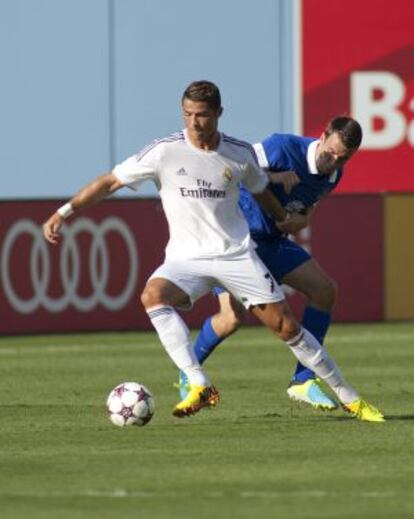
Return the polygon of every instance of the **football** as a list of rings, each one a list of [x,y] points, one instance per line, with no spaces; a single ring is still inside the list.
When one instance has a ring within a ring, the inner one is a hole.
[[[111,392],[108,397],[106,405],[108,415],[111,422],[117,426],[122,427],[131,425],[140,426],[146,425],[151,419],[154,413],[154,398],[150,391],[142,384],[134,382],[125,382],[115,387]]]

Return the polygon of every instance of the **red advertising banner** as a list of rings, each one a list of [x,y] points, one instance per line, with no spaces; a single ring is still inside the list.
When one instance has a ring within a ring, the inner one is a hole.
[[[317,260],[336,282],[338,286],[338,297],[333,316],[334,321],[348,321],[357,322],[382,321],[384,316],[384,198],[380,195],[347,195],[330,197],[323,201],[315,211],[312,224],[312,252]]]
[[[320,202],[312,217],[311,226],[300,233],[297,240],[301,245],[305,246],[322,267],[336,283],[338,287],[338,295],[335,309],[333,313],[333,320],[337,322],[359,322],[380,321],[384,320],[384,263],[383,212],[384,198],[380,195],[339,195],[329,197]],[[290,303],[297,317],[300,318],[304,302],[303,297],[296,293],[290,296]]]
[[[64,229],[61,243],[57,246],[50,245],[43,238],[41,224],[60,204],[56,201],[0,202],[0,305],[1,311],[0,334],[16,334],[111,330],[152,330],[151,324],[138,298],[148,277],[163,260],[169,230],[159,200],[122,200],[106,201],[69,220]],[[333,318],[338,321],[366,321],[383,319],[383,235],[382,197],[378,195],[359,196],[334,196],[321,202],[314,214],[311,227],[301,233],[299,241],[310,250],[317,260],[339,285],[339,298]],[[199,327],[206,317],[217,311],[217,303],[211,295],[199,300],[192,311],[182,314],[189,327]],[[303,304],[303,297],[288,292],[289,300],[298,318],[300,318]]]
[[[57,201],[38,201],[0,202],[0,252],[1,256],[0,287],[0,333],[13,334],[106,330],[117,330],[152,329],[151,324],[142,307],[139,296],[149,275],[162,263],[169,230],[159,200],[122,200],[106,201],[69,220],[63,230],[63,238],[59,246],[52,246],[43,239],[41,223],[61,204]],[[186,321],[191,326],[198,326],[211,311],[213,299],[204,298],[193,311],[186,314]]]
[[[346,168],[346,173],[337,192],[354,192],[414,191],[414,5],[412,0],[356,0],[324,2],[317,0],[302,0],[301,5],[302,35],[303,117],[303,134],[318,136],[329,119],[337,115],[350,114],[360,122],[365,132],[361,149]]]

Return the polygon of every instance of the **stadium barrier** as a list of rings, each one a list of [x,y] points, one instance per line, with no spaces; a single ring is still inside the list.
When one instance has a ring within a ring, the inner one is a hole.
[[[136,199],[117,199],[103,202],[68,221],[64,227],[62,241],[57,247],[46,243],[42,236],[41,224],[62,201],[0,201],[0,234],[1,270],[0,303],[1,309],[0,334],[47,333],[104,330],[151,330],[151,325],[140,303],[139,296],[149,275],[163,260],[168,231],[160,200]],[[338,322],[379,321],[386,319],[414,319],[414,308],[410,300],[414,279],[410,267],[414,258],[414,246],[406,238],[414,201],[414,196],[371,195],[335,195],[321,202],[312,219],[311,226],[301,233],[296,239],[310,251],[339,286],[339,296],[333,319]],[[198,327],[217,307],[213,296],[207,296],[197,303],[194,309],[186,313],[185,318],[190,327]],[[286,288],[290,303],[299,317],[302,310],[303,298]]]

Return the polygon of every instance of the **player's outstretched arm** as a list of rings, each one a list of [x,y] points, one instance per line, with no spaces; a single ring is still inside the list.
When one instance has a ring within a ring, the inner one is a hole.
[[[98,202],[116,191],[124,185],[111,173],[107,173],[95,179],[82,189],[66,204],[53,213],[43,226],[43,232],[46,240],[53,244],[57,244],[60,238],[60,230],[65,219],[74,213],[80,210]]]

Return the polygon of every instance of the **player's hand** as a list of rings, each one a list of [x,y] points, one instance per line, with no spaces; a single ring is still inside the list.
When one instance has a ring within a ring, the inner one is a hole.
[[[285,221],[280,223],[276,223],[277,228],[284,234],[296,234],[308,226],[309,222],[308,216],[297,212],[292,212],[294,213],[289,213],[289,217]]]
[[[270,173],[270,178],[272,183],[277,184],[282,184],[286,194],[290,194],[293,188],[299,183],[300,183],[300,179],[297,174],[293,171],[283,171],[279,172],[274,172]]]
[[[60,239],[60,230],[64,221],[64,220],[60,214],[56,212],[43,224],[43,233],[46,240],[53,244],[57,244]]]

